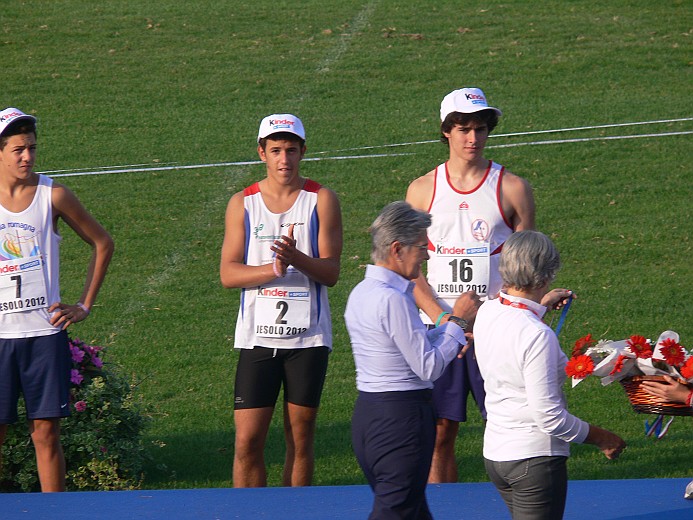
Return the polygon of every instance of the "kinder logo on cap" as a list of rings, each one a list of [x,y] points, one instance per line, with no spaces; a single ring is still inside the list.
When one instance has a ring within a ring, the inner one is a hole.
[[[454,91],[445,96],[441,104],[440,114],[442,122],[451,112],[472,113],[484,110],[492,110],[496,112],[499,117],[503,113],[497,108],[488,106],[486,98],[482,90],[477,88],[462,88]]]
[[[20,110],[16,108],[10,107],[0,111],[0,136],[8,126],[17,120],[24,119],[36,122],[36,118],[33,116],[24,113]]]
[[[286,132],[293,134],[305,141],[305,131],[301,120],[297,117],[291,114],[274,114],[264,118],[261,122],[258,134],[258,141],[275,133]]]
[[[284,119],[279,119],[275,120],[271,120],[269,121],[269,125],[274,129],[288,128],[292,128],[295,123],[295,121]]]
[[[466,93],[465,98],[474,104],[482,104],[485,106],[487,106],[486,98],[482,95],[474,94],[470,94]]]
[[[0,117],[0,122],[6,122],[25,115],[20,111],[18,111],[13,109],[9,109],[13,111],[8,113],[4,113],[4,111]]]

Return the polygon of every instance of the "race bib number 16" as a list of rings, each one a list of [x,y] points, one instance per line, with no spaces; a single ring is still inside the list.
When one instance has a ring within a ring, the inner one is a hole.
[[[0,314],[6,314],[48,307],[47,294],[43,269],[43,262],[41,257],[30,257],[0,262]]]
[[[436,247],[436,254],[429,262],[429,281],[436,292],[440,297],[447,298],[456,297],[465,292],[472,290],[482,296],[487,294],[490,277],[490,244],[482,242],[463,244],[453,247]]]

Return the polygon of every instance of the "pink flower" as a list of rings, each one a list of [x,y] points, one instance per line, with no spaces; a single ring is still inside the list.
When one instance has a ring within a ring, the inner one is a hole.
[[[87,403],[85,401],[81,400],[79,401],[77,401],[74,406],[75,406],[76,411],[80,412],[84,412],[85,411],[87,407]]]
[[[75,385],[79,385],[83,382],[83,377],[77,369],[71,369],[71,382]]]
[[[92,359],[92,363],[95,367],[100,369],[101,368],[103,367],[103,362],[101,359],[101,358],[94,356]]]
[[[78,347],[71,345],[70,346],[72,361],[75,363],[80,363],[84,360],[85,352]]]

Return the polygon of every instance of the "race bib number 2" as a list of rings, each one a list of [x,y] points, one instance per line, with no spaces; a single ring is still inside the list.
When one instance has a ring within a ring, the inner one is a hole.
[[[0,314],[6,314],[48,307],[47,294],[43,269],[42,257],[30,257],[0,262]]]
[[[255,304],[255,319],[256,335],[263,337],[286,338],[299,335],[307,331],[310,325],[310,291],[305,287],[288,287],[275,286],[271,287],[261,287],[258,291]]]

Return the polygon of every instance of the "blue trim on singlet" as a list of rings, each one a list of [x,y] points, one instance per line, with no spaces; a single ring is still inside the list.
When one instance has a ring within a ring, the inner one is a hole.
[[[316,205],[310,217],[310,240],[312,256],[315,258],[320,258],[319,251],[318,241],[319,229],[319,220],[317,210],[317,205]],[[317,316],[317,322],[319,323],[322,308],[321,301],[321,283],[313,282],[315,284],[316,292]]]
[[[247,264],[248,253],[249,249],[250,235],[250,219],[249,212],[244,208],[244,230],[245,234],[244,257],[244,264]],[[240,308],[241,316],[244,317],[244,301],[247,288],[241,288],[241,303]]]

